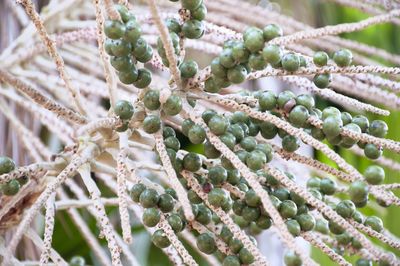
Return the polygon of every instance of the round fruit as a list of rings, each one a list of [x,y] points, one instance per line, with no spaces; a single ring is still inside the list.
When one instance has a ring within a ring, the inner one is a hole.
[[[281,37],[283,35],[283,31],[281,27],[275,24],[268,24],[270,25],[266,25],[263,29],[263,36],[265,41],[269,41],[277,37]]]
[[[221,135],[225,133],[229,125],[229,122],[223,117],[219,115],[215,115],[209,120],[208,125],[209,127],[211,132],[217,135]]]
[[[202,165],[202,161],[200,157],[197,153],[191,152],[190,152],[186,154],[183,159],[183,165],[184,169],[189,171],[194,172],[198,171],[201,167]]]
[[[363,133],[367,132],[367,131],[369,127],[369,119],[364,116],[361,115],[357,115],[353,117],[352,122],[353,123],[357,124],[361,129]]]
[[[350,50],[346,49],[341,49],[337,51],[336,51],[333,56],[333,59],[336,64],[341,67],[345,67],[350,66],[350,65],[352,62],[352,54]]]
[[[382,154],[382,148],[375,145],[376,144],[369,143],[367,144],[366,144],[364,148],[364,152],[365,156],[369,158],[370,159],[374,160],[379,158]]]
[[[151,189],[145,189],[140,195],[139,200],[141,205],[145,208],[149,208],[156,207],[158,203],[160,197],[157,191],[153,189],[149,188]]]
[[[179,68],[181,72],[181,76],[184,78],[191,78],[195,76],[198,71],[198,64],[193,60],[187,60],[189,61],[184,61],[179,67]]]
[[[365,200],[368,196],[368,193],[369,189],[367,183],[366,183],[362,181],[358,180],[350,184],[349,189],[349,194],[351,198],[352,201],[356,203],[357,202],[361,202]]]
[[[370,216],[366,218],[364,222],[364,225],[371,227],[374,230],[378,232],[381,232],[383,229],[383,224],[382,220],[378,217],[374,216]]]
[[[372,121],[368,129],[368,133],[376,137],[382,138],[386,136],[388,130],[388,126],[387,125],[384,121],[380,120],[376,120]]]
[[[83,257],[79,256],[75,256],[71,258],[68,265],[71,266],[84,266],[86,265],[85,260]]]
[[[290,123],[297,127],[303,127],[306,125],[308,117],[310,116],[308,111],[307,108],[301,105],[297,105],[290,111],[289,115],[288,119],[289,118]]]
[[[127,71],[122,71],[118,73],[118,77],[121,82],[128,85],[132,84],[136,81],[137,81],[139,76],[139,72],[138,71],[134,65],[132,65],[131,68],[126,70]]]
[[[156,246],[159,248],[165,248],[169,246],[170,245],[170,241],[169,240],[162,229],[159,229],[155,231],[152,236],[151,239],[155,246]]]
[[[351,218],[354,213],[356,209],[354,204],[352,201],[348,200],[344,200],[340,202],[339,202],[336,207],[336,212],[341,216],[345,218]]]
[[[196,244],[199,250],[206,254],[210,254],[214,253],[217,249],[214,239],[211,234],[207,233],[203,233],[198,236],[197,235]]]
[[[316,74],[313,79],[313,83],[319,88],[326,88],[328,87],[330,83],[332,78],[330,74],[329,73],[327,74]]]
[[[322,129],[324,133],[327,137],[333,138],[339,136],[343,125],[343,123],[340,117],[334,116],[330,116],[323,120],[323,125]]]
[[[329,57],[328,54],[322,51],[319,51],[314,54],[313,59],[314,64],[320,67],[323,66],[327,65]]]
[[[301,229],[300,225],[297,221],[293,219],[290,219],[285,222],[285,223],[287,227],[289,232],[294,236],[299,236],[301,231]]]
[[[297,207],[295,203],[293,201],[289,200],[283,200],[279,207],[279,212],[283,218],[293,218],[297,213]]]
[[[267,161],[266,160],[266,156],[262,151],[258,150],[253,150],[255,151],[250,152],[246,159],[246,164],[251,170],[255,171],[261,169]]]
[[[178,214],[171,214],[167,219],[168,222],[174,231],[176,233],[177,233],[182,231],[184,227],[182,220]]]
[[[14,161],[10,158],[5,156],[0,156],[0,174],[5,174],[10,172],[14,170],[15,169],[15,165]]]
[[[144,131],[150,134],[156,133],[161,127],[161,121],[159,116],[155,115],[147,115],[143,122],[143,127]]]
[[[302,262],[299,256],[292,251],[288,251],[290,252],[285,253],[284,257],[284,261],[286,265],[287,266],[301,266],[302,264]]]
[[[208,177],[211,183],[215,185],[218,185],[223,183],[227,180],[228,176],[227,170],[224,168],[220,166],[215,166],[208,169]]]
[[[141,194],[146,188],[146,186],[145,185],[141,183],[136,183],[138,184],[133,185],[130,191],[130,195],[133,201],[138,202]]]
[[[204,3],[202,3],[199,7],[194,10],[191,11],[191,16],[192,18],[200,21],[204,20],[207,14],[207,9]]]
[[[188,133],[188,137],[191,143],[192,142],[194,144],[199,144],[203,143],[206,137],[206,134],[205,129],[198,125],[193,125],[195,126],[192,126]]]
[[[117,115],[122,119],[129,119],[132,117],[134,112],[134,108],[132,104],[128,101],[123,100],[119,100],[115,105],[114,110],[115,114]]]
[[[282,138],[282,147],[285,151],[292,152],[296,151],[300,146],[300,142],[298,138],[294,136],[290,135],[286,135],[286,136]]]
[[[181,0],[182,7],[191,11],[195,10],[204,2],[201,0]]]
[[[213,188],[208,194],[208,199],[209,203],[215,207],[220,207],[224,205],[227,200],[228,202],[228,197],[223,189],[219,188]]]
[[[185,22],[182,27],[182,31],[185,37],[189,39],[198,39],[202,37],[204,33],[205,30],[204,25],[202,22],[194,19],[192,19]]]
[[[165,213],[170,212],[174,209],[174,203],[175,203],[174,199],[171,195],[167,194],[162,194],[159,199],[158,204],[159,209],[163,212]]]
[[[17,194],[20,188],[20,183],[15,179],[13,179],[2,185],[1,189],[4,195],[8,196],[12,196]]]
[[[161,218],[161,216],[160,211],[156,208],[148,208],[144,210],[142,218],[143,224],[149,227],[153,227],[157,225],[159,222]]]
[[[236,256],[230,255],[226,257],[225,258],[222,263],[222,266],[240,266],[241,264],[239,260]]]
[[[370,184],[377,185],[381,183],[382,183],[385,177],[385,172],[383,168],[379,166],[375,165],[371,165],[373,166],[369,166],[365,171],[364,174],[366,181]]]
[[[124,24],[119,21],[115,20],[106,20],[104,24],[104,31],[106,36],[111,39],[118,39],[123,37],[126,29]]]
[[[237,65],[234,67],[229,69],[227,73],[228,80],[232,83],[235,84],[239,84],[245,81],[247,75],[247,71],[246,68],[241,65]]]
[[[245,46],[250,52],[255,53],[263,49],[264,45],[264,40],[262,31],[252,31],[247,34],[244,35],[244,44]]]
[[[287,53],[289,54],[285,54],[282,58],[282,67],[287,71],[293,72],[299,69],[300,65],[300,59],[298,55],[293,53]]]
[[[239,254],[239,258],[242,263],[248,265],[248,264],[252,264],[254,261],[254,257],[251,253],[251,252],[247,250],[247,249],[243,247],[240,251]]]
[[[337,186],[336,182],[328,178],[325,178],[320,181],[320,191],[325,194],[328,195],[332,195],[336,192]]]
[[[148,90],[145,94],[143,100],[144,106],[150,110],[156,110],[160,108],[161,104],[159,100],[160,94],[158,90]]]

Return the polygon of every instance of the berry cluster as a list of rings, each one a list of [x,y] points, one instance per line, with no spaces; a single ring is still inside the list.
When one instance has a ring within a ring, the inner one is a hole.
[[[7,196],[13,196],[17,194],[22,186],[29,182],[29,178],[26,176],[22,176],[16,179],[13,179],[2,185],[0,191],[1,189],[2,194],[6,195]],[[0,175],[9,173],[15,169],[15,164],[13,160],[9,158],[4,156],[0,156]]]
[[[107,37],[108,37],[105,42],[105,51],[111,56],[110,60],[111,64],[118,72],[119,80],[123,83],[128,85],[132,84],[138,88],[146,88],[151,82],[152,76],[150,71],[145,68],[138,69],[136,65],[137,62],[145,63],[151,60],[153,53],[152,48],[141,35],[142,33],[140,26],[135,17],[125,6],[119,5],[115,5],[123,21],[113,20],[106,20],[104,27],[104,31]]]

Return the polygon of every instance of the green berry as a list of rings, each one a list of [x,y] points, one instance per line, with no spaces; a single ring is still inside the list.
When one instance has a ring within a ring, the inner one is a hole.
[[[231,49],[232,49],[232,56],[235,61],[241,63],[247,63],[250,55],[250,53],[245,46],[243,42],[239,42],[235,44],[234,44]]]
[[[346,147],[350,147],[354,145],[354,144],[358,142],[358,141],[349,137],[343,136],[342,135],[341,145]],[[345,129],[356,132],[356,133],[361,134],[361,128],[357,125],[353,123],[350,123],[346,125],[345,124],[344,129]]]
[[[204,25],[202,22],[194,19],[193,19],[186,21],[182,26],[182,31],[185,37],[189,39],[198,39],[202,37],[204,33],[205,30]]]
[[[329,222],[329,229],[333,234],[338,235],[343,234],[345,231],[344,227],[343,229],[342,227],[331,220]]]
[[[179,67],[179,68],[181,72],[181,76],[184,78],[191,78],[195,76],[198,71],[198,64],[193,60],[187,60],[189,61],[184,61]]]
[[[240,146],[244,149],[249,152],[254,150],[256,148],[257,142],[255,138],[250,136],[243,138],[240,143]]]
[[[283,31],[281,27],[275,24],[268,24],[270,25],[266,25],[263,29],[263,36],[265,41],[267,42],[277,37],[281,37],[283,35]]]
[[[341,67],[345,67],[350,66],[350,65],[352,62],[352,56],[353,58],[351,51],[347,49],[341,49],[337,51],[336,51],[333,56],[333,59],[336,64]]]
[[[286,266],[301,266],[302,264],[301,258],[296,254],[292,251],[288,251],[290,252],[286,252],[284,256],[284,261]]]
[[[236,256],[230,255],[226,257],[225,258],[222,263],[222,266],[240,266],[241,264],[239,260]]]
[[[0,174],[5,174],[10,172],[14,170],[15,169],[15,165],[14,161],[10,158],[5,156],[0,156]]]
[[[126,29],[125,25],[119,21],[115,20],[106,20],[104,24],[104,31],[106,36],[111,39],[118,39],[123,37],[125,33]]]
[[[247,49],[251,52],[254,53],[259,51],[263,49],[264,45],[264,40],[262,31],[252,31],[244,35],[244,44]]]
[[[364,225],[371,227],[374,230],[378,232],[381,232],[383,229],[383,224],[382,220],[378,217],[374,216],[370,216],[366,218],[364,222]]]
[[[336,207],[335,209],[337,213],[341,216],[345,218],[351,218],[355,211],[355,206],[353,202],[349,200],[344,200],[340,202],[339,202]]]
[[[369,189],[367,183],[366,183],[362,181],[358,180],[356,181],[351,183],[348,191],[351,199],[354,203],[361,202],[367,198]]]
[[[264,230],[269,229],[272,225],[272,219],[270,217],[263,215],[262,214],[256,222],[257,226],[262,229]]]
[[[219,61],[222,66],[229,69],[229,68],[233,68],[235,65],[236,64],[234,59],[233,56],[233,52],[231,48],[228,48],[223,50],[219,57]]]
[[[162,194],[159,199],[158,204],[159,209],[163,212],[165,213],[170,212],[173,210],[175,201],[174,202],[174,198],[171,195],[167,194]]]
[[[292,152],[296,151],[300,146],[300,142],[298,138],[294,136],[290,135],[286,135],[286,136],[282,138],[282,147],[285,151]]]
[[[285,222],[285,223],[289,232],[294,236],[299,236],[301,231],[301,229],[300,225],[297,221],[293,219],[290,219]]]
[[[260,203],[261,199],[260,198],[253,189],[249,189],[245,194],[245,200],[247,205],[251,207],[257,207]]]
[[[221,89],[221,87],[216,84],[214,78],[210,77],[212,78],[208,78],[205,82],[204,90],[207,92],[212,93],[218,93]]]
[[[195,10],[196,9],[201,5],[203,1],[201,0],[181,0],[182,7],[191,11]]]
[[[369,143],[365,145],[364,149],[364,153],[367,158],[374,160],[378,159],[382,154],[382,148],[375,145],[376,144]]]
[[[166,235],[162,229],[159,229],[155,231],[152,236],[151,239],[155,246],[156,246],[159,248],[165,248],[169,246],[171,244],[169,240]]]
[[[304,127],[306,124],[309,117],[309,113],[306,107],[302,106],[303,105],[300,105],[296,106],[290,111],[289,116],[289,120],[294,126],[299,127]]]
[[[196,244],[199,250],[204,253],[206,254],[210,254],[214,253],[217,249],[214,239],[211,234],[207,233],[204,233],[197,236],[196,240]]]
[[[131,59],[127,56],[120,57],[112,56],[110,60],[111,65],[118,71],[125,71],[123,70],[128,69],[132,68],[132,63]]]
[[[194,172],[198,171],[201,167],[202,165],[202,161],[200,157],[197,153],[190,152],[186,154],[183,159],[183,165],[184,169],[189,171]]]
[[[156,208],[148,208],[144,210],[142,218],[143,224],[149,227],[153,227],[157,225],[159,222],[161,218],[161,216],[160,211]]]
[[[18,178],[17,179],[18,183],[19,181],[20,186],[22,186],[28,183],[29,181],[29,177],[25,175],[23,176],[22,176]]]
[[[220,156],[220,152],[208,141],[206,141],[204,145],[204,153],[207,158],[212,159],[218,158]]]
[[[287,53],[289,54],[285,54],[282,58],[282,67],[287,71],[293,72],[299,69],[300,65],[300,59],[298,55],[293,53]]]
[[[263,92],[259,95],[258,100],[260,108],[261,111],[272,110],[275,108],[276,108],[277,100],[276,94],[270,91],[266,91],[264,92]]]
[[[331,81],[332,77],[329,73],[327,74],[316,74],[313,79],[313,83],[319,88],[327,88]]]
[[[250,55],[248,64],[251,69],[256,70],[261,70],[265,68],[267,63],[262,55],[263,54],[255,53],[257,54],[252,54]]]
[[[288,190],[285,188],[279,188],[275,189],[272,193],[272,195],[273,195],[278,198],[278,199],[282,201],[287,200],[290,198],[290,194],[289,190]]]
[[[195,218],[196,220],[197,221],[204,225],[206,225],[210,223],[212,219],[212,214],[211,210],[202,204],[198,205],[198,213],[197,213]]]
[[[293,201],[289,200],[283,200],[279,207],[279,211],[282,217],[285,218],[293,218],[297,213],[297,207],[295,203]]]
[[[355,264],[355,266],[371,266],[373,265],[371,260],[366,259],[362,258],[361,258],[357,260]]]
[[[175,233],[181,232],[183,230],[184,226],[182,220],[178,214],[171,214],[167,219],[168,222],[170,226],[171,226]]]
[[[218,185],[223,183],[227,180],[228,174],[226,169],[220,166],[215,166],[208,169],[208,177],[211,183],[215,185]]]
[[[146,133],[152,134],[157,132],[161,127],[161,121],[159,116],[155,115],[147,115],[143,122],[143,128]]]
[[[332,195],[336,192],[337,186],[336,182],[328,178],[325,178],[320,181],[320,191],[326,195]]]
[[[314,54],[313,59],[314,64],[320,67],[327,65],[329,58],[328,54],[322,51],[319,51]]]
[[[300,94],[302,95],[298,95],[295,100],[296,100],[296,104],[299,105],[303,106],[309,110],[313,110],[311,109],[314,108],[315,104],[315,100],[314,99],[311,95],[307,94]]]
[[[182,102],[181,98],[177,95],[173,94],[174,95],[170,95],[165,103],[164,103],[162,108],[165,113],[166,114],[172,116],[179,114],[182,109]]]
[[[152,75],[151,73],[148,69],[144,68],[143,68],[138,70],[138,76],[136,81],[132,83],[134,84],[134,86],[141,89],[141,88],[145,88],[149,86],[152,80]]]
[[[307,184],[307,188],[314,188],[319,189],[320,187],[320,181],[322,181],[318,178],[316,177],[312,177],[308,179]]]
[[[150,110],[156,110],[160,108],[161,104],[159,100],[160,96],[160,94],[158,90],[148,90],[145,94],[143,100],[144,106]]]
[[[245,81],[247,75],[247,71],[246,68],[241,65],[237,65],[232,68],[229,69],[227,73],[227,77],[230,82],[234,84],[239,84]]]
[[[207,14],[207,9],[204,3],[202,3],[199,7],[194,10],[191,10],[191,17],[196,20],[200,21],[204,20]]]
[[[383,181],[385,177],[385,172],[383,168],[379,166],[375,165],[371,165],[365,170],[364,174],[366,181],[370,184],[377,185],[383,182]]]
[[[248,264],[252,264],[254,261],[254,257],[251,253],[251,252],[247,250],[247,249],[243,247],[240,251],[239,254],[239,258],[242,263],[248,265]]]
[[[113,44],[111,47],[112,54],[119,57],[123,57],[127,56],[131,53],[132,49],[131,43],[121,39],[122,40],[115,40],[114,39]]]
[[[141,205],[145,208],[149,208],[156,207],[158,203],[160,197],[157,191],[153,189],[149,188],[151,189],[145,189],[140,195],[139,200]]]
[[[327,137],[332,138],[336,137],[340,135],[343,124],[343,123],[340,117],[332,116],[330,116],[323,120],[323,126],[322,128],[323,132]]]
[[[324,120],[329,117],[332,117],[330,116],[336,117],[341,119],[341,114],[340,110],[334,107],[328,107],[324,109],[322,113],[322,117],[321,115],[322,120]]]
[[[364,116],[361,115],[357,115],[353,117],[352,122],[353,123],[357,124],[361,129],[363,133],[367,132],[367,131],[369,127],[369,119]]]
[[[71,258],[68,265],[71,266],[84,266],[86,265],[85,260],[83,257],[79,256],[75,256]]]
[[[236,139],[234,135],[228,132],[226,132],[226,133],[220,136],[220,140],[230,149],[233,150],[236,144]]]
[[[368,133],[376,137],[383,138],[386,136],[388,130],[388,126],[387,125],[384,121],[380,120],[376,120],[372,121],[368,129]]]
[[[130,195],[133,201],[135,202],[139,202],[140,196],[142,193],[146,188],[146,186],[145,185],[141,183],[136,183],[138,184],[133,185],[130,191]]]
[[[135,66],[133,64],[130,69],[126,69],[126,71],[122,71],[118,73],[119,80],[124,84],[130,85],[131,84],[138,80],[139,73]]]
[[[147,45],[146,47],[146,51],[139,56],[136,56],[137,61],[141,62],[142,63],[146,63],[150,61],[152,59],[153,55],[153,50],[151,46]]]
[[[227,200],[228,202],[228,197],[223,189],[219,188],[213,188],[208,194],[208,199],[209,203],[215,207],[220,207],[224,205]]]
[[[280,63],[283,56],[283,50],[277,45],[272,44],[270,45],[265,46],[262,52],[263,57],[267,63],[272,64],[270,65],[275,65]]]
[[[141,36],[142,32],[141,28],[139,24],[136,20],[130,20],[125,24],[126,28],[126,29],[124,37],[125,40],[133,44],[135,44]]]
[[[316,220],[315,231],[316,231],[323,234],[329,234],[329,229],[328,222],[326,220],[322,219],[318,219]]]
[[[216,134],[217,135],[221,135],[225,133],[229,125],[229,122],[223,117],[219,115],[215,115],[209,120],[208,125],[212,133]]]
[[[174,150],[177,151],[180,149],[180,144],[179,140],[175,137],[173,136],[171,136],[167,138],[164,141],[164,143],[166,147]]]
[[[198,125],[193,125],[195,126],[192,126],[188,133],[188,137],[191,143],[195,144],[199,144],[203,143],[206,137],[206,134],[205,129]]]
[[[224,50],[220,56],[212,60],[211,65],[211,73],[215,76],[222,78],[226,77],[227,75],[227,69],[223,66],[221,62],[221,57],[222,59],[222,61],[225,62],[231,67],[233,63],[232,52],[229,52],[229,50]]]
[[[255,151],[250,152],[246,159],[246,164],[251,170],[255,171],[261,169],[266,164],[267,160],[266,161],[266,156],[262,151],[258,150],[253,150]]]
[[[346,112],[341,112],[341,118],[344,126],[345,125],[350,124],[352,121],[352,115],[350,113]]]
[[[133,115],[134,111],[134,107],[133,106],[130,102],[123,100],[119,100],[115,105],[114,110],[115,114],[119,116],[122,119],[130,119]]]
[[[290,100],[295,99],[295,94],[293,92],[289,91],[284,91],[280,93],[279,94],[277,100],[278,107],[282,109],[284,108],[284,107]]]
[[[165,21],[165,23],[169,31],[178,34],[181,32],[181,27],[178,20],[174,18],[167,18]]]

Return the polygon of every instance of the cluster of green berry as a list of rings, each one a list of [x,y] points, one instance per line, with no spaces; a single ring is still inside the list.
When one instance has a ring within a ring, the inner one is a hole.
[[[6,195],[7,196],[11,196],[15,195],[20,191],[18,190],[30,180],[27,176],[22,176],[16,179],[13,179],[2,185],[0,191],[1,189],[2,194]],[[13,160],[8,157],[2,156],[0,156],[0,175],[9,173],[15,169],[15,164]]]
[[[142,33],[140,25],[137,21],[135,16],[123,5],[115,5],[121,17],[122,21],[114,20],[106,20],[104,27],[104,31],[107,37],[108,37],[105,42],[105,50],[111,57],[110,61],[112,66],[118,71],[118,76],[120,81],[125,84],[132,84],[138,88],[146,88],[151,82],[152,77],[151,73],[148,69],[144,68],[137,69],[136,62],[146,63],[151,60],[153,53],[152,47],[149,45],[141,35]]]
[[[161,108],[161,109],[165,114],[170,116],[174,116],[180,113],[182,109],[182,100],[180,96],[174,93],[169,96],[165,102],[165,103],[161,104],[160,99],[160,90],[151,89],[145,92],[143,99],[143,103],[146,108],[153,111]]]
[[[333,61],[335,62],[337,66],[342,67],[346,67],[351,65],[352,61],[352,54],[350,50],[346,49],[340,49],[333,54]],[[322,73],[324,74],[316,74],[313,79],[314,84],[319,88],[327,88],[331,81],[331,74],[327,73]],[[329,57],[327,53],[322,51],[319,51],[315,53],[313,57],[313,61],[315,65],[320,67],[325,66],[328,64]]]

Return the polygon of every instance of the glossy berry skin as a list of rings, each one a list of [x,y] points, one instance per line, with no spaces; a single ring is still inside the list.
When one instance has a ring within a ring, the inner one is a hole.
[[[210,223],[212,219],[212,214],[211,210],[202,204],[199,204],[198,207],[198,211],[195,218],[196,220],[197,221],[204,225],[206,225]]]
[[[118,71],[123,71],[126,69],[130,69],[132,66],[132,62],[130,58],[128,56],[120,57],[113,56],[110,60],[111,65]]]
[[[226,256],[222,263],[222,266],[239,266],[241,265],[240,261],[237,257],[232,255],[228,255],[227,258]]]
[[[332,195],[336,192],[337,186],[336,182],[328,178],[325,178],[320,181],[320,191],[326,195]]]
[[[352,201],[356,203],[357,202],[361,202],[368,197],[368,193],[369,189],[367,183],[366,183],[362,181],[358,180],[350,184],[348,192]]]
[[[107,20],[104,25],[104,31],[106,36],[111,39],[118,39],[123,37],[126,29],[124,24],[119,21],[113,20]]]
[[[261,54],[251,54],[249,58],[249,60],[248,64],[251,69],[256,70],[261,70],[265,68],[267,63],[264,58]]]
[[[148,208],[144,210],[142,218],[143,224],[147,226],[148,227],[153,227],[157,225],[161,218],[161,216],[160,211],[156,208]]]
[[[373,265],[371,260],[366,259],[362,258],[361,258],[357,260],[355,266],[371,266]]]
[[[0,174],[5,174],[10,172],[14,170],[15,169],[15,165],[14,161],[10,158],[5,156],[0,156]]]
[[[300,94],[302,95],[298,95],[295,100],[296,100],[296,104],[299,105],[303,106],[309,110],[313,110],[311,109],[314,108],[315,104],[315,100],[314,99],[311,95],[307,94]]]
[[[365,156],[372,160],[375,160],[379,158],[382,154],[382,148],[375,145],[371,143],[367,143],[364,148],[364,152]]]
[[[329,229],[328,222],[326,220],[322,219],[317,219],[316,222],[315,231],[316,231],[323,234],[329,234]]]
[[[263,36],[265,41],[269,41],[277,37],[281,37],[283,35],[283,31],[281,27],[275,24],[268,24],[270,25],[266,25],[263,29]]]
[[[165,213],[170,212],[173,210],[175,202],[173,197],[171,195],[167,194],[162,194],[159,199],[158,204],[159,209],[163,212]]]
[[[302,262],[299,256],[292,251],[288,251],[290,252],[285,253],[284,257],[284,261],[286,266],[301,266],[302,264]]]
[[[170,32],[175,32],[173,33],[179,34],[181,30],[181,27],[178,20],[174,18],[167,18],[165,21],[165,23],[167,27]]]
[[[255,151],[250,152],[246,159],[246,164],[251,170],[256,171],[262,168],[266,162],[266,157],[264,153],[262,151],[258,150],[253,150]]]
[[[158,90],[148,90],[145,94],[145,95],[143,99],[144,106],[150,110],[156,110],[160,108],[161,104],[159,100],[160,96],[160,94]]]
[[[325,108],[322,112],[322,120],[324,120],[329,117],[332,117],[341,118],[341,114],[340,110],[335,107],[329,107]]]
[[[290,135],[286,135],[286,136],[282,138],[282,147],[285,151],[289,152],[293,152],[297,150],[300,146],[300,142],[298,138],[294,136]]]
[[[115,114],[119,116],[122,119],[129,119],[133,116],[134,110],[133,106],[130,102],[123,100],[119,100],[115,105],[114,110]]]
[[[157,132],[161,127],[161,121],[159,116],[153,115],[147,115],[143,122],[143,128],[146,133],[152,134]]]
[[[17,179],[18,183],[19,181],[20,186],[22,186],[28,183],[29,181],[29,177],[25,175],[23,176],[22,176],[18,178]]]
[[[127,71],[122,71],[118,73],[118,77],[120,81],[124,84],[128,85],[132,84],[136,81],[138,80],[138,75],[139,75],[138,71],[134,65],[132,65],[131,68],[126,70]]]
[[[336,64],[341,67],[345,67],[350,66],[350,65],[352,62],[352,54],[350,50],[346,49],[342,49],[337,51],[336,51],[333,56],[333,59]]]
[[[189,171],[194,172],[198,171],[201,167],[202,163],[202,161],[199,155],[195,153],[191,152],[190,152],[186,154],[183,159],[183,165],[184,169]]]
[[[330,74],[329,73],[327,74],[316,74],[313,79],[313,83],[319,88],[326,88],[328,87],[330,83],[332,78]]]
[[[368,129],[368,133],[376,137],[383,138],[386,136],[388,130],[388,126],[387,125],[384,121],[380,120],[376,120],[372,121]]]
[[[363,133],[367,132],[367,131],[369,127],[369,119],[364,116],[361,115],[357,115],[353,117],[352,122],[353,123],[357,124],[361,129]]]
[[[191,12],[191,17],[196,20],[200,21],[204,20],[207,14],[207,9],[204,3],[202,3],[199,7],[192,11]]]
[[[228,173],[226,169],[220,166],[215,166],[208,169],[208,178],[212,184],[217,185],[224,183],[227,179],[228,177]]]
[[[149,208],[156,207],[158,203],[160,197],[157,191],[153,189],[149,188],[151,189],[145,189],[140,195],[139,200],[141,205],[145,208]]]
[[[187,60],[182,63],[179,68],[181,72],[181,76],[184,78],[191,78],[195,76],[198,71],[198,64],[193,60]]]
[[[219,188],[213,188],[208,194],[208,200],[212,206],[213,205],[215,207],[220,207],[225,204],[226,201],[228,201],[228,197],[225,192],[225,191]]]
[[[221,154],[210,142],[206,141],[204,145],[204,153],[206,157],[210,159],[214,159],[219,158]]]
[[[349,200],[344,200],[340,202],[339,202],[336,207],[335,209],[338,214],[344,218],[351,218],[354,213],[356,209],[356,208],[353,202]]]
[[[132,49],[132,47],[131,43],[121,39],[122,40],[114,40],[112,45],[111,48],[112,54],[119,57],[127,56],[131,53]]]
[[[20,183],[15,179],[14,179],[12,180],[11,180],[1,186],[1,191],[2,191],[4,195],[8,196],[12,196],[17,194],[19,191],[20,187]]]
[[[228,70],[227,75],[228,80],[232,83],[235,84],[239,84],[245,81],[247,75],[247,71],[246,68],[241,65],[236,65],[236,66]]]
[[[141,194],[146,188],[146,186],[145,185],[141,183],[136,183],[138,184],[133,185],[130,191],[130,195],[133,201],[135,202],[139,202],[139,199]]]
[[[172,116],[179,114],[182,109],[182,103],[181,99],[178,95],[172,94],[174,95],[170,95],[165,103],[164,103],[162,108],[165,113],[166,114]]]
[[[309,117],[309,113],[306,107],[305,107],[301,105],[297,105],[299,106],[295,106],[290,112],[289,115],[289,119],[290,123],[297,127],[304,127],[306,124]]]
[[[219,115],[215,115],[209,120],[208,125],[210,129],[211,132],[217,135],[221,135],[225,133],[229,125],[229,122],[223,117]]]
[[[232,49],[232,56],[235,61],[240,63],[244,63],[248,62],[248,61],[250,54],[249,50],[246,48],[243,42],[239,42],[235,44],[234,44],[231,49]]]
[[[279,108],[283,109],[286,104],[291,100],[293,99],[294,100],[296,96],[295,95],[292,91],[283,91],[278,94],[277,103]]]
[[[174,150],[177,151],[180,149],[180,144],[179,140],[175,137],[173,136],[171,136],[167,138],[164,141],[164,143],[166,147]]]
[[[202,37],[204,33],[205,29],[204,28],[204,24],[200,21],[192,19],[185,22],[182,27],[182,31],[184,36],[189,39],[198,39]]]
[[[283,200],[279,207],[279,212],[283,218],[293,218],[297,213],[297,207],[295,203],[293,201],[289,200]]]
[[[350,147],[354,145],[354,144],[358,142],[358,141],[349,137],[343,136],[342,135],[341,145],[345,147]],[[350,123],[346,125],[345,124],[344,129],[353,131],[360,134],[362,133],[361,128],[357,125],[353,123]]]
[[[86,265],[85,260],[83,257],[77,256],[75,256],[71,258],[68,265],[71,266],[84,266]]]
[[[171,214],[167,219],[168,222],[176,234],[182,231],[184,227],[182,220],[178,214]]]
[[[227,69],[221,62],[221,59],[223,59],[222,61],[225,62],[224,60],[226,60],[229,66],[233,65],[234,63],[233,57],[232,56],[232,52],[228,50],[229,51],[224,50],[219,57],[216,58],[211,61],[211,73],[215,76],[222,78],[226,77],[227,75]],[[222,56],[225,55],[225,57]]]
[[[282,67],[287,71],[293,72],[299,69],[300,65],[300,59],[298,55],[297,54],[289,53],[287,54],[285,54],[282,58]]]
[[[345,231],[346,230],[331,220],[329,222],[329,228],[330,232],[336,235],[339,235],[344,233]]]
[[[171,244],[167,237],[162,229],[159,229],[155,231],[152,236],[151,239],[155,246],[156,246],[159,248],[165,248],[169,246]]]
[[[203,1],[201,0],[181,0],[182,7],[191,11],[195,10],[196,9],[201,5]]]
[[[320,67],[327,65],[329,58],[328,54],[322,51],[319,51],[314,54],[313,59],[314,64]]]
[[[249,189],[245,194],[245,201],[248,206],[253,207],[257,207],[260,203],[261,199],[260,198],[255,192],[253,189]]]
[[[383,181],[385,177],[385,172],[383,168],[379,166],[375,165],[371,165],[366,170],[365,169],[364,176],[366,180],[369,184],[377,185],[383,182]]]
[[[287,227],[289,232],[294,236],[299,236],[301,231],[301,229],[300,225],[297,221],[293,219],[290,219],[285,222],[285,223]]]
[[[364,225],[371,227],[374,230],[378,232],[381,232],[383,229],[383,224],[382,220],[378,217],[374,216],[370,216],[366,218],[364,222]]]
[[[266,62],[272,65],[276,65],[276,64],[280,63],[283,56],[283,50],[277,45],[272,44],[264,47],[262,54]]]
[[[258,52],[259,51],[263,49],[264,45],[264,40],[262,31],[257,31],[252,31],[247,34],[244,35],[244,44],[247,49],[252,53]]]
[[[124,25],[126,25],[126,29],[124,37],[125,40],[133,44],[135,44],[137,40],[141,37],[142,31],[139,24],[136,20],[130,20]]]
[[[146,63],[150,61],[152,59],[153,55],[153,50],[151,46],[147,45],[146,50],[144,53],[139,56],[136,56],[137,61],[141,62],[142,63]]]
[[[196,244],[199,250],[204,253],[206,254],[210,254],[214,253],[217,249],[215,242],[211,234],[207,233],[204,233],[197,236],[196,240]]]
[[[247,249],[243,247],[240,251],[239,254],[239,258],[242,263],[248,265],[248,264],[252,264],[254,261],[254,257],[251,253],[251,252],[247,250]]]
[[[198,125],[193,125],[195,126],[192,126],[188,133],[188,137],[191,143],[195,144],[199,144],[203,143],[206,137],[205,129]]]
[[[275,108],[276,108],[277,100],[276,94],[270,91],[264,91],[266,92],[262,92],[258,97],[258,101],[259,105],[261,111],[271,110]]]
[[[146,68],[142,68],[138,70],[138,76],[136,81],[132,83],[134,84],[134,86],[140,89],[145,88],[149,86],[152,80],[152,76],[151,72],[147,69]]]
[[[339,136],[343,125],[343,123],[340,117],[332,116],[330,116],[323,120],[323,125],[322,129],[324,134],[328,137],[333,138]]]

